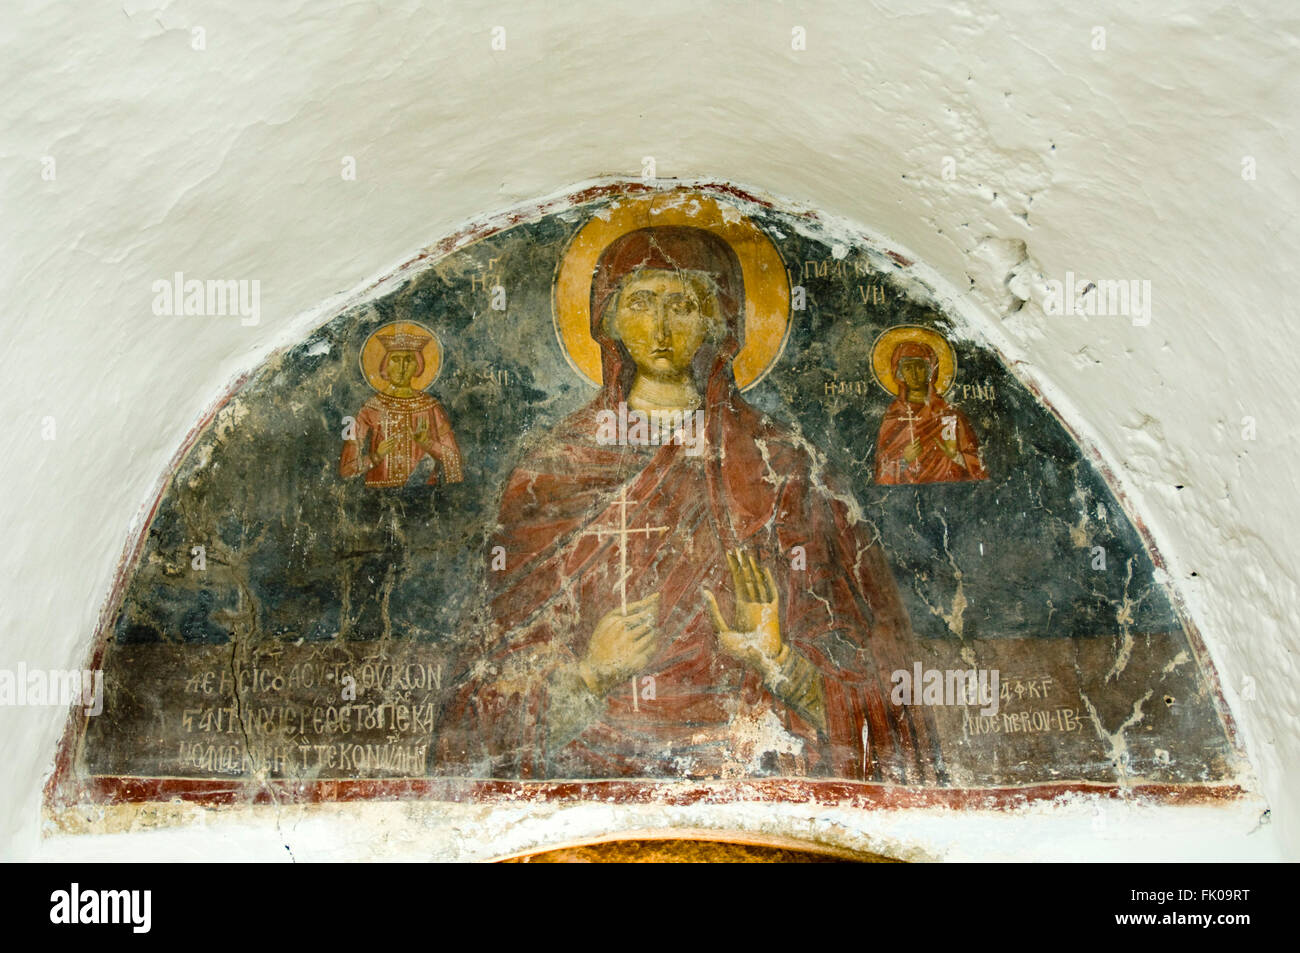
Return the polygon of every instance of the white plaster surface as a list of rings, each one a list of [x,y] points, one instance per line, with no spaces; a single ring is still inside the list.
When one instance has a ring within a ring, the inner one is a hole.
[[[638,175],[650,155],[660,176],[728,179],[872,228],[966,293],[961,305],[1111,463],[1207,642],[1267,800],[1234,807],[1113,808],[1101,830],[1086,803],[993,815],[942,811],[857,814],[795,806],[617,809],[599,805],[489,813],[480,808],[383,805],[246,811],[133,835],[41,838],[40,795],[66,715],[55,708],[0,709],[0,856],[15,858],[474,857],[613,832],[674,826],[802,833],[921,859],[1300,859],[1300,708],[1297,687],[1296,316],[1286,291],[1300,253],[1296,167],[1297,17],[1288,3],[1074,4],[1062,2],[779,3],[374,3],[126,0],[123,4],[14,3],[0,22],[0,289],[3,293],[3,413],[7,438],[0,497],[0,666],[80,667],[124,546],[167,463],[207,405],[274,348],[303,338],[341,299],[467,221],[601,175]],[[178,271],[195,278],[260,279],[262,319],[155,317],[151,284]],[[1150,279],[1152,322],[1043,315],[1041,278]],[[356,182],[339,176],[344,155],[356,157]],[[506,27],[507,49],[491,50],[491,28]],[[792,27],[806,28],[807,50],[791,50]],[[1257,439],[1242,440],[1242,417],[1256,418]],[[44,417],[56,418],[57,439],[41,440]],[[1254,157],[1258,177],[1242,179],[1242,157]],[[44,156],[55,158],[56,179],[41,179]],[[1095,26],[1106,28],[1106,50],[1093,49]],[[206,49],[192,49],[193,27],[203,28]]]

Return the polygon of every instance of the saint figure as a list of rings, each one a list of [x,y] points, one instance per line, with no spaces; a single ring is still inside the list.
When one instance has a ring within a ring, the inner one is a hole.
[[[603,385],[595,399],[541,436],[507,480],[492,545],[505,561],[488,574],[489,611],[438,723],[429,766],[437,774],[513,778],[813,776],[914,783],[935,778],[936,756],[922,710],[890,704],[890,672],[912,665],[910,625],[878,538],[853,497],[805,439],[743,400],[731,366],[745,335],[745,289],[741,264],[730,243],[711,231],[679,224],[628,231],[603,249],[590,288],[590,332],[601,349]],[[704,452],[681,443],[601,440],[602,423],[623,412],[704,413]]]
[[[463,480],[462,458],[447,415],[439,401],[414,386],[423,379],[423,387],[431,382],[434,370],[426,366],[426,351],[432,349],[436,356],[436,343],[429,333],[420,333],[418,325],[403,324],[382,329],[371,336],[383,347],[377,368],[367,369],[367,353],[375,351],[368,342],[361,361],[373,383],[376,376],[385,387],[369,399],[356,416],[353,438],[345,440],[338,473],[347,479],[364,473],[366,487],[394,487],[406,485],[428,457],[428,484],[438,484],[440,477],[447,483],[457,483]]]
[[[918,340],[905,340],[894,347],[889,362],[897,396],[887,409],[879,431],[875,468],[875,481],[881,484],[917,484],[988,479],[988,473],[982,461],[978,442],[966,416],[942,397],[936,382],[940,363],[933,346]],[[917,332],[925,329],[900,329]]]

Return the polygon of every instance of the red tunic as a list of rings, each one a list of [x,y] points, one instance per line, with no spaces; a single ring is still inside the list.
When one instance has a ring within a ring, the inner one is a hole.
[[[710,588],[729,619],[735,600],[723,539],[712,519],[707,462],[676,445],[642,448],[598,445],[594,407],[563,422],[506,484],[494,545],[506,548],[507,567],[493,576],[492,631],[443,717],[437,741],[442,770],[511,777],[729,776],[766,773],[900,781],[934,776],[915,737],[912,712],[889,703],[889,674],[912,663],[899,642],[911,632],[882,551],[867,525],[851,516],[851,504],[816,483],[825,478],[786,430],[768,419],[758,423],[771,465],[754,476],[777,484],[771,513],[743,542],[777,578],[783,638],[824,676],[827,727],[824,733],[766,689],[759,674],[723,653],[701,592]],[[651,675],[654,698],[634,697],[630,681],[612,688],[585,729],[559,750],[547,750],[554,672],[580,659],[599,619],[619,605],[620,539],[606,531],[620,526],[619,495],[626,488],[628,529],[667,527],[666,531],[627,534],[628,602],[659,592],[660,651],[638,676],[642,697]]]
[[[888,408],[881,425],[876,452],[875,481],[882,484],[914,484],[987,479],[988,475],[980,456],[978,443],[966,416],[932,391],[925,403],[915,404],[907,401],[904,389]],[[920,455],[909,463],[904,456],[913,440],[921,443]],[[948,455],[941,444],[945,435],[955,442],[957,460]]]
[[[356,416],[355,439],[345,442],[339,466],[340,476],[351,477],[365,471],[365,484],[370,487],[404,486],[423,457],[431,456],[442,465],[442,474],[447,483],[461,482],[463,478],[462,458],[446,413],[439,402],[427,394],[419,393],[411,397],[395,397],[376,393]],[[360,449],[364,445],[372,455],[380,443],[387,438],[396,438],[396,444],[373,468],[367,456],[362,456]],[[426,483],[435,485],[439,480],[439,468],[435,466]],[[422,429],[427,430],[423,446],[416,442],[415,436]]]

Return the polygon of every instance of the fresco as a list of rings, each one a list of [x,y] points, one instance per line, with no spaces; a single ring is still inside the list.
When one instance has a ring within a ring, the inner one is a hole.
[[[95,653],[107,687],[103,714],[74,716],[49,796],[57,803],[165,798],[475,797],[510,789],[576,797],[567,782],[615,782],[615,790],[652,798],[661,781],[743,786],[761,778],[799,784],[800,793],[1020,797],[1028,790],[1141,789],[1158,796],[1231,795],[1245,766],[1198,638],[1184,620],[1147,543],[1094,462],[1038,395],[1012,372],[913,263],[880,243],[725,186],[658,187],[629,183],[593,189],[467,233],[423,255],[243,381],[194,435],[167,480],[138,546],[130,550]]]

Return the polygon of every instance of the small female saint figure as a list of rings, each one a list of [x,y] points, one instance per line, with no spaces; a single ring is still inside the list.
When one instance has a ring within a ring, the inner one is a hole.
[[[432,332],[416,324],[401,322],[380,329],[373,333],[362,350],[361,367],[376,392],[355,416],[355,426],[347,433],[339,465],[340,476],[349,478],[364,474],[367,488],[402,487],[427,472],[426,484],[455,483],[463,481],[463,461],[447,414],[440,402],[423,391],[435,378],[441,362],[440,345]]]

